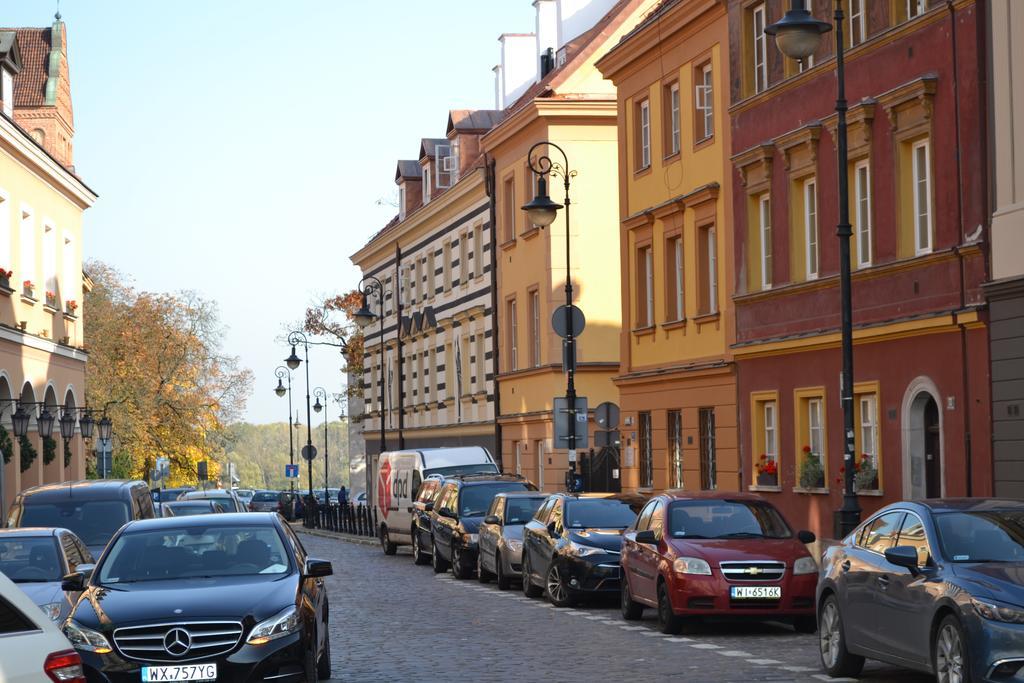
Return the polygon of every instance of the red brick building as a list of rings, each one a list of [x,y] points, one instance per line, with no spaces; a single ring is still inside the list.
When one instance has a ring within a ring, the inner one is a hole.
[[[987,277],[985,24],[974,1],[905,0],[877,1],[846,1],[846,81],[849,106],[849,198],[851,226],[857,485],[865,514],[897,499],[992,494],[990,398],[987,335],[982,285]],[[834,32],[826,34],[818,51],[806,66],[785,58],[762,28],[782,18],[789,0],[730,0],[731,120],[734,175],[736,346],[741,459],[747,484],[780,506],[794,523],[831,537],[834,512],[842,502],[842,409],[840,403],[840,308],[838,266]],[[817,19],[832,20],[833,0],[808,2]]]

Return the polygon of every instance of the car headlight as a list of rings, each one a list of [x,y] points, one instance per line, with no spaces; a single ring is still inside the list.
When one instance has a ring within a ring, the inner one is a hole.
[[[678,557],[673,564],[673,568],[676,573],[682,574],[705,575],[710,576],[712,573],[710,565],[703,559],[688,557]]]
[[[605,554],[609,551],[601,548],[570,542],[567,548],[568,554],[580,557],[589,556],[599,554]]]
[[[973,597],[971,601],[975,609],[983,618],[995,621],[1018,624],[1024,624],[1024,610],[1019,608],[1001,605],[992,602],[981,600]]]
[[[809,556],[805,556],[797,559],[794,563],[793,568],[794,575],[814,574],[818,573],[818,568],[816,563],[813,558]]]
[[[514,552],[521,552],[523,545],[521,541],[513,539],[507,539],[506,544],[509,549]]]
[[[52,621],[56,622],[60,617],[63,604],[62,602],[53,602],[40,606],[40,608],[47,617]]]
[[[468,544],[474,544],[478,543],[478,539],[479,537],[477,533],[466,533],[465,537]]]
[[[274,616],[254,626],[246,642],[252,645],[262,645],[272,640],[286,636],[299,630],[301,626],[300,616],[295,606],[291,606]]]
[[[104,635],[98,632],[80,625],[69,619],[64,626],[63,630],[64,634],[76,649],[91,652],[98,654],[107,654],[112,652],[112,648]]]

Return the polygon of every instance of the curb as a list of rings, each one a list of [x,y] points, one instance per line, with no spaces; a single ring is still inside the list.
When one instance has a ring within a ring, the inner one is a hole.
[[[295,529],[296,532],[329,539],[340,540],[355,544],[369,546],[376,546],[380,544],[375,538],[357,536],[314,529],[308,529],[301,527]]]

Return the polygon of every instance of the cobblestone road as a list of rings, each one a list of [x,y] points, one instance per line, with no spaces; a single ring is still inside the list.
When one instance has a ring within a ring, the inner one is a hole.
[[[651,609],[642,622],[623,622],[615,602],[584,605],[575,609],[555,609],[545,599],[529,600],[517,589],[501,592],[492,584],[455,580],[450,573],[435,576],[429,567],[415,566],[404,548],[397,556],[385,557],[378,548],[303,534],[303,542],[312,555],[333,561],[335,575],[329,579],[334,677],[341,681],[567,681],[626,680],[649,681],[685,680],[689,683],[716,683],[756,681],[798,681],[802,683],[852,679],[830,679],[822,674],[816,654],[816,636],[795,634],[789,627],[772,623],[708,624],[681,638],[657,633]],[[869,663],[861,680],[867,683],[927,683],[930,677]]]

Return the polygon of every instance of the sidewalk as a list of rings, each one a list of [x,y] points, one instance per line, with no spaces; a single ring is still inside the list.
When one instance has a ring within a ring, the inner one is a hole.
[[[344,541],[360,545],[371,546],[379,546],[379,540],[375,538],[325,530],[321,529],[308,529],[304,527],[301,521],[297,521],[288,523],[297,533],[303,533],[320,537]]]

